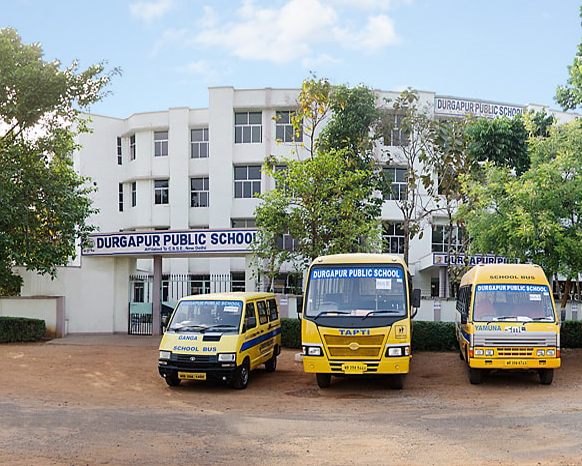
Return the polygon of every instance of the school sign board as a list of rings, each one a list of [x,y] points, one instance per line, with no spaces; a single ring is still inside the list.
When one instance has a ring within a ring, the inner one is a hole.
[[[211,254],[230,253],[242,254],[252,252],[251,245],[255,238],[257,230],[253,229],[226,229],[220,230],[199,229],[191,230],[109,233],[90,235],[88,246],[82,252],[83,256],[126,255],[138,256],[143,255],[179,255],[191,253],[204,253]]]

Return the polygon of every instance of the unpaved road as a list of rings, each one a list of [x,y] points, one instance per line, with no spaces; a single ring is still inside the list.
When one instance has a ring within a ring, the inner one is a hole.
[[[144,340],[136,347],[123,335],[111,343],[71,344],[78,340],[66,338],[70,343],[0,344],[0,464],[22,465],[167,464],[415,464],[501,465],[510,464],[582,464],[582,350],[566,350],[563,355],[563,368],[557,371],[552,386],[541,386],[534,374],[493,375],[481,386],[470,386],[465,368],[456,353],[416,353],[404,390],[392,390],[384,380],[352,379],[333,379],[330,389],[319,390],[312,375],[305,375],[294,357],[296,351],[284,350],[275,373],[253,372],[247,390],[237,391],[218,383],[190,382],[170,389],[157,373],[157,348],[155,339]]]

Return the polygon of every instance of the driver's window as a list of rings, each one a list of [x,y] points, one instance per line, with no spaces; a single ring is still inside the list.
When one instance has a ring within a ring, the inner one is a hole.
[[[247,330],[250,329],[255,328],[257,324],[256,318],[255,307],[254,303],[247,303],[246,307],[245,318],[245,327]]]

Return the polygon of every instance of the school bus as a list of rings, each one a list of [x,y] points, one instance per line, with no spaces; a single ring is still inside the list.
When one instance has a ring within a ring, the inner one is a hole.
[[[314,260],[308,271],[303,311],[301,317],[303,371],[315,374],[319,388],[329,388],[332,376],[371,375],[392,375],[394,388],[402,388],[404,375],[408,373],[411,356],[411,308],[420,306],[420,290],[411,290],[411,278],[402,259],[396,256],[380,254],[341,254],[319,257]]]
[[[281,323],[276,298],[273,293],[248,292],[230,292],[206,294],[184,297],[178,303],[169,321],[159,347],[158,371],[169,386],[178,386],[182,381],[215,379],[227,382],[237,389],[243,389],[247,387],[250,372],[263,364],[266,372],[274,372],[281,347]]]
[[[554,369],[560,367],[560,327],[552,294],[548,281],[540,266],[528,264],[489,264],[473,266],[462,278],[457,301],[455,329],[460,349],[460,358],[466,360],[468,367],[470,384],[482,384],[484,374],[492,370],[537,370],[541,384],[552,384]]]

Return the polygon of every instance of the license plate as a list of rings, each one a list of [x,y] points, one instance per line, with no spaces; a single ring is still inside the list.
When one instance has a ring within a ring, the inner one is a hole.
[[[367,366],[366,364],[356,363],[344,363],[342,366],[342,371],[345,373],[351,373],[358,374],[363,373],[367,370]]]
[[[512,366],[516,367],[523,366],[527,366],[528,362],[524,360],[509,360],[505,361],[505,363],[506,366]]]
[[[178,374],[178,378],[184,380],[206,380],[206,373],[189,373],[179,372]]]

